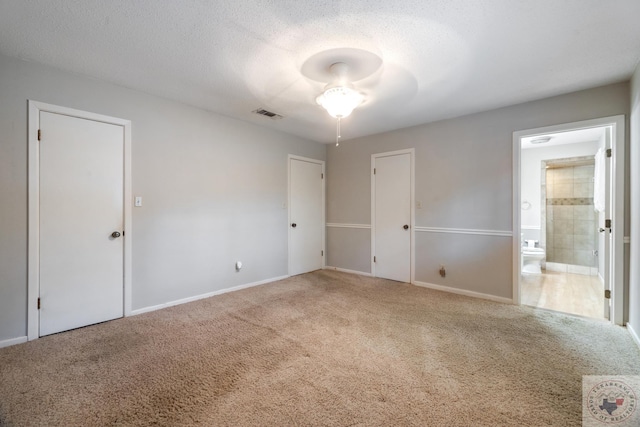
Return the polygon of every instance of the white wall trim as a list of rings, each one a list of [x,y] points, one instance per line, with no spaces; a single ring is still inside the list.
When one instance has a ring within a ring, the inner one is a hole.
[[[455,288],[424,282],[414,281],[413,284],[417,286],[450,293],[462,295],[470,297],[479,298],[501,303],[512,304],[515,302],[511,299],[467,290]]]
[[[625,148],[625,115],[620,115],[612,116],[513,132],[513,151],[512,169],[513,181],[512,188],[513,202],[512,211],[513,247],[512,251],[513,263],[513,290],[514,302],[520,304],[520,274],[521,265],[520,261],[521,207],[521,138],[575,130],[599,127],[611,127],[612,131],[611,147],[613,152],[612,161],[612,186],[611,195],[614,199],[612,216],[613,224],[621,225],[613,228],[611,251],[612,268],[611,277],[612,302],[611,321],[619,325],[623,325],[624,289],[624,235],[624,184],[625,168],[624,164]]]
[[[522,228],[520,229],[527,230],[541,230],[541,226],[528,226],[524,225],[520,227]]]
[[[116,125],[123,127],[124,150],[124,192],[123,196],[124,218],[124,250],[123,265],[124,269],[123,286],[123,312],[125,317],[131,314],[132,300],[132,249],[131,180],[131,121],[84,111],[28,100],[28,260],[27,333],[28,340],[38,339],[39,335],[39,314],[37,308],[37,300],[39,296],[39,202],[39,143],[37,136],[40,125],[40,112],[47,112],[96,121]]]
[[[337,223],[326,223],[326,227],[335,228],[345,228],[366,229],[371,229],[371,225],[369,224],[357,224]]]
[[[341,268],[337,267],[329,266],[325,266],[324,269],[337,271],[350,274],[360,275],[362,276],[373,277],[371,273]]]
[[[24,343],[28,341],[28,337],[26,336],[20,336],[22,337],[11,338],[13,339],[8,339],[0,341],[0,348],[2,348],[19,344]]]
[[[132,311],[131,315],[137,315],[162,309],[195,301],[223,294],[240,290],[265,284],[285,279],[291,276],[287,275],[277,277],[241,285],[194,296],[172,301],[165,303],[134,310]]]
[[[636,332],[633,326],[629,323],[627,323],[626,326],[627,329],[637,346],[640,347],[640,338]]]
[[[512,231],[502,230],[493,230],[471,229],[457,229],[451,228],[429,227],[423,227],[417,226],[413,228],[417,232],[445,233],[456,234],[484,235],[489,236],[512,237]]]

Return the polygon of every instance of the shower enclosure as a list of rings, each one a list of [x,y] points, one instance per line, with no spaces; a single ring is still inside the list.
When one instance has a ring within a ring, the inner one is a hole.
[[[542,161],[541,216],[541,246],[546,247],[546,270],[563,271],[580,274],[598,275],[598,248],[597,217],[593,202],[594,160],[592,156]]]

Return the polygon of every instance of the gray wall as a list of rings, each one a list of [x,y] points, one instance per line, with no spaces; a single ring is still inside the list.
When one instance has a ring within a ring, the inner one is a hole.
[[[629,156],[632,167],[631,172],[631,228],[629,290],[629,322],[637,334],[640,334],[640,64],[635,72],[631,82],[631,151]]]
[[[514,131],[629,113],[629,83],[619,83],[527,103],[343,142],[339,147],[330,146],[328,150],[327,223],[344,223],[370,224],[370,154],[414,147],[416,155],[416,201],[422,203],[422,209],[416,209],[416,226],[429,227],[507,231],[512,230],[512,135]],[[478,236],[467,234],[445,234],[436,237],[427,232],[416,232],[416,280],[506,298],[512,298],[512,273],[511,238],[499,236],[482,236],[480,246]],[[357,270],[362,268],[361,258],[370,256],[370,229],[351,230],[335,228],[328,235],[328,248],[334,247],[334,240],[340,242],[340,251],[352,254],[353,264],[343,263],[342,268]],[[436,272],[441,263],[447,263],[447,278],[441,278]],[[341,233],[358,234],[358,238],[345,238]]]
[[[0,55],[0,253],[0,341],[26,335],[27,257],[27,99],[34,100],[131,120],[132,124],[133,196],[143,196],[144,206],[133,210],[133,310],[287,274],[287,210],[283,206],[287,201],[287,153],[325,160],[326,146],[129,89]],[[243,270],[236,274],[234,266],[236,260],[243,261]]]

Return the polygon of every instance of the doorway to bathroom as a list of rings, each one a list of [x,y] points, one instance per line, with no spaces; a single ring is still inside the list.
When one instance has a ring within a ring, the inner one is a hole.
[[[514,135],[514,300],[521,304],[593,318],[610,320],[622,325],[622,304],[623,184],[624,116],[613,117],[517,132]]]

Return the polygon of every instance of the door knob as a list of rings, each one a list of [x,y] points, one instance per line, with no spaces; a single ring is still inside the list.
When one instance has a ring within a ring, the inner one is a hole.
[[[121,235],[121,233],[117,231],[113,231],[115,232],[111,233],[111,237],[116,238],[120,237]]]
[[[408,225],[404,225],[403,228],[405,230],[406,230],[410,227]]]
[[[601,232],[601,233],[607,230],[604,228],[599,228],[599,232]]]
[[[292,223],[291,225],[293,228],[297,227],[297,224],[296,223]]]

